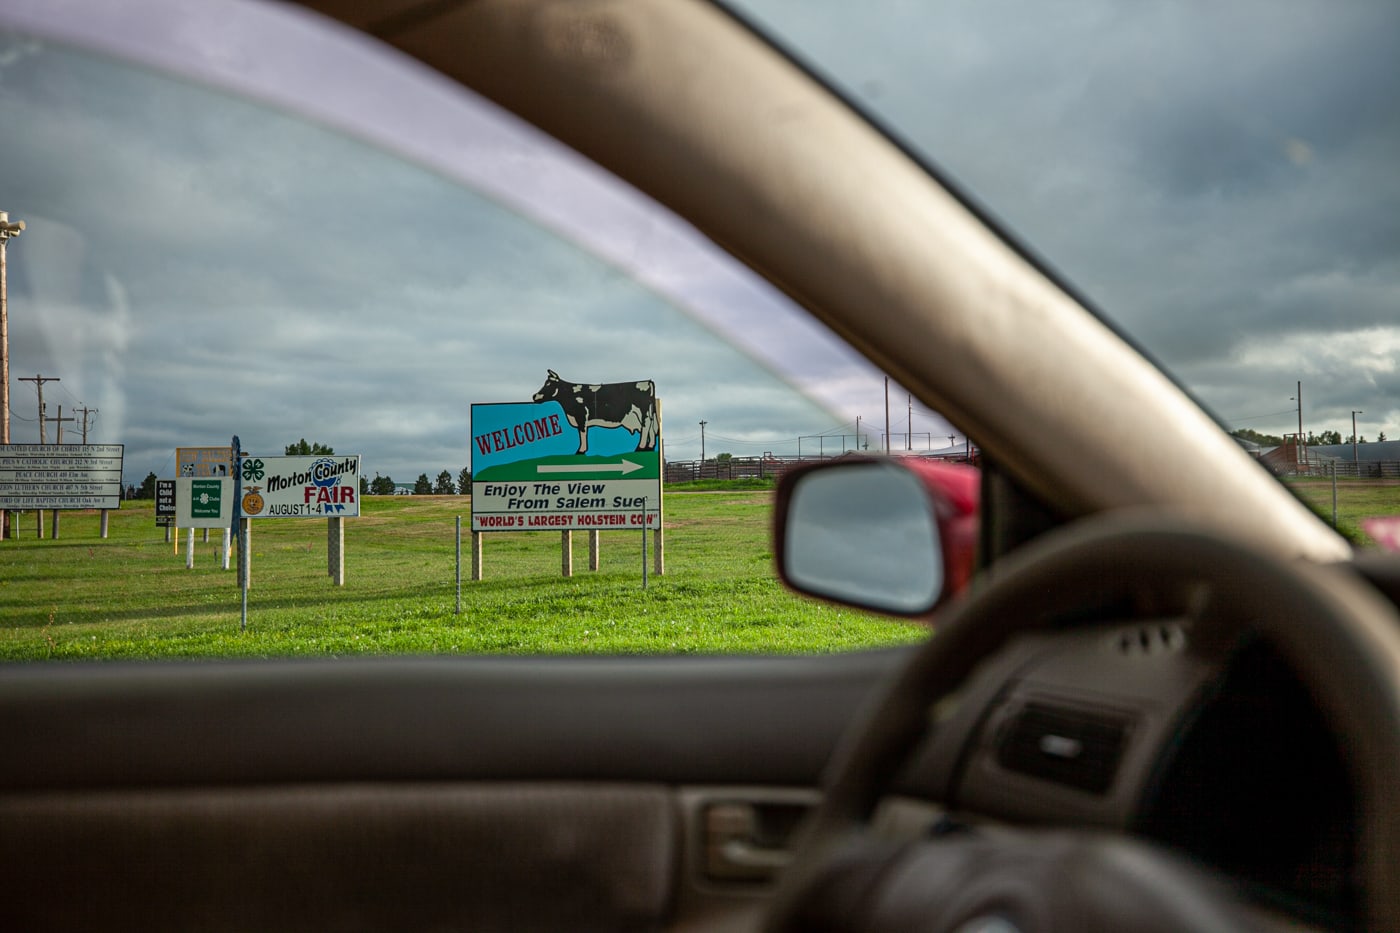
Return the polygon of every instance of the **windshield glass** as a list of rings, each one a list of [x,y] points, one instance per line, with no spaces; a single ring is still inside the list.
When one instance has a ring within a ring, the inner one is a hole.
[[[492,107],[357,42],[274,9],[199,8],[156,2],[91,28],[129,61],[16,30],[0,40],[0,205],[16,226],[5,245],[10,378],[4,492],[63,495],[62,508],[9,508],[10,538],[0,544],[0,658],[49,658],[415,651],[627,652],[826,651],[917,639],[919,632],[785,593],[773,572],[768,520],[774,477],[791,461],[892,444],[970,452],[940,418],[901,397],[898,441],[878,418],[885,378],[759,279],[676,219],[576,156]],[[82,465],[41,447],[90,444]],[[239,57],[270,22],[256,69]],[[233,540],[232,502],[255,519]],[[246,545],[247,601],[236,572]],[[515,475],[528,446],[529,482]],[[325,71],[305,73],[313,51]]]
[[[1344,474],[1400,476],[1400,413],[1395,352],[1400,343],[1400,120],[1393,102],[1400,85],[1400,14],[1393,3],[1149,3],[875,2],[859,5],[801,0],[740,0],[739,10],[955,181],[1168,370],[1229,429],[1268,452],[1301,434],[1314,450],[1283,450],[1272,465],[1286,473],[1323,473],[1336,458]]]

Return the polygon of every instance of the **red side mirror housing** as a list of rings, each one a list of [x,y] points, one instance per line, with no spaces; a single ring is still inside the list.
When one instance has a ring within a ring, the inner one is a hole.
[[[799,592],[866,609],[906,616],[923,616],[967,587],[975,570],[980,496],[980,473],[975,467],[916,457],[853,457],[809,465],[785,474],[779,484],[775,514],[775,555],[781,579]]]

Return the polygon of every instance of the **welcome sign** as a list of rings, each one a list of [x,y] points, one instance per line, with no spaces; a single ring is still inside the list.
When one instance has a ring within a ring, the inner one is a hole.
[[[615,530],[659,527],[661,511],[661,437],[653,382],[586,384],[565,382],[551,370],[545,383],[530,402],[471,405],[472,473],[472,530]]]

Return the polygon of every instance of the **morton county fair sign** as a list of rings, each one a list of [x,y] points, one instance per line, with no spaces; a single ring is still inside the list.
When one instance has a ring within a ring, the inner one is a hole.
[[[359,516],[359,455],[329,456],[245,457],[241,460],[241,516],[245,518],[317,517],[333,518],[355,517]]]
[[[659,415],[652,381],[606,384],[568,383],[552,371],[531,402],[472,405],[472,531],[549,530],[634,530],[661,526],[661,464]]]

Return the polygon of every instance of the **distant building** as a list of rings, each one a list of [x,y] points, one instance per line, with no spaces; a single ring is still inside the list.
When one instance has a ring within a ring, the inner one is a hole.
[[[1307,449],[1311,452],[1328,459],[1333,459],[1344,462],[1353,462],[1353,454],[1357,462],[1400,461],[1400,441],[1375,442],[1359,443],[1354,446],[1350,443],[1314,446]]]

